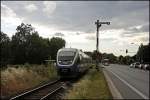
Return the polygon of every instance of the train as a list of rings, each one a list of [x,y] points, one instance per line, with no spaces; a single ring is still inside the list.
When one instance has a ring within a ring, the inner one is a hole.
[[[92,61],[92,58],[84,53],[85,52],[81,52],[83,51],[75,48],[62,48],[58,50],[57,55],[56,61],[57,71],[58,76],[60,76],[60,78],[75,78],[79,76],[79,75],[83,73],[89,69],[89,65]]]

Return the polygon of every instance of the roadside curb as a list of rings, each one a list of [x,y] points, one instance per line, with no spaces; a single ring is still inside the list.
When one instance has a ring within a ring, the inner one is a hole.
[[[108,75],[105,69],[103,69],[103,72],[106,80],[111,93],[113,97],[113,99],[123,99],[122,95],[120,93],[117,88],[116,88],[114,84]]]

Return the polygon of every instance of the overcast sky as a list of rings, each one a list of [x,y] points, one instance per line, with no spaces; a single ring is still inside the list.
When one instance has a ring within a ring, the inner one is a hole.
[[[99,47],[100,52],[112,53],[117,56],[121,55],[125,55],[125,49],[127,49],[131,52],[137,52],[138,47],[141,43],[146,44],[149,42],[149,1],[69,1],[71,2],[65,1],[55,1],[57,2],[51,1],[1,1],[1,31],[5,32],[10,38],[16,31],[16,27],[22,23],[22,22],[26,24],[31,24],[39,34],[41,36],[45,38],[50,38],[54,36],[61,37],[65,39],[67,43],[65,47],[69,47],[81,49],[84,51],[92,51],[96,49],[96,28],[95,21],[99,19],[101,21],[110,21],[111,25],[101,25],[99,35],[100,40]],[[127,55],[133,55],[136,53],[130,53]],[[131,44],[133,42],[136,44]]]

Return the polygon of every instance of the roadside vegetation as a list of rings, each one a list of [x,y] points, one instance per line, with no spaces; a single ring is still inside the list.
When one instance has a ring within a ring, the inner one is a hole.
[[[26,24],[22,23],[16,27],[16,31],[12,37],[8,37],[7,33],[0,32],[1,40],[0,42],[1,46],[1,55],[0,66],[1,78],[0,76],[1,81],[0,85],[1,91],[1,97],[4,96],[8,96],[12,94],[20,92],[20,91],[34,87],[42,83],[56,78],[56,71],[53,65],[49,64],[46,65],[46,61],[52,61],[56,60],[56,56],[57,52],[60,48],[65,47],[65,43],[66,43],[64,39],[59,37],[45,38],[41,37],[39,34],[31,24]]]
[[[49,59],[53,60],[56,60],[56,56],[57,52],[60,48],[65,47],[65,40],[59,37],[45,38],[41,37],[36,30],[31,26],[33,25],[21,23],[21,25],[17,26],[16,31],[12,37],[8,37],[8,35],[2,32],[0,32],[1,40],[0,45],[1,43],[1,59],[0,61],[1,67],[5,67],[9,64],[14,65],[19,64],[23,64],[27,63],[32,64],[41,64],[46,62],[44,61]]]
[[[98,71],[94,68],[93,68],[91,69],[90,69],[88,73],[77,83],[74,85],[72,89],[68,91],[68,92],[65,96],[64,98],[67,99],[112,99],[112,96],[107,85],[103,72],[101,71],[102,70]]]
[[[24,90],[32,88],[45,82],[47,82],[51,80],[53,80],[57,78],[57,75],[55,67],[51,64],[46,65],[48,66],[42,65],[34,65],[26,64],[24,65],[8,65],[7,69],[1,69],[1,98],[8,96],[24,91]]]

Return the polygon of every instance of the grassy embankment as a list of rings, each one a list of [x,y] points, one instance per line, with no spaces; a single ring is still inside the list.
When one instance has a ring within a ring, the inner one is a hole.
[[[102,71],[98,71],[94,68],[92,69],[90,69],[90,70],[79,82],[74,85],[72,89],[68,91],[68,92],[65,96],[64,98],[67,99],[112,99],[112,96],[110,92],[104,76],[104,75]]]
[[[46,68],[45,65],[32,65],[27,64],[23,65],[8,65],[8,68],[6,69],[1,69],[1,86],[0,84],[1,91],[1,97],[9,96],[16,93],[21,92],[23,90],[31,88],[36,86],[44,82],[46,82],[50,80],[56,79],[57,77],[57,75],[55,67],[50,64],[46,65],[48,66]]]

